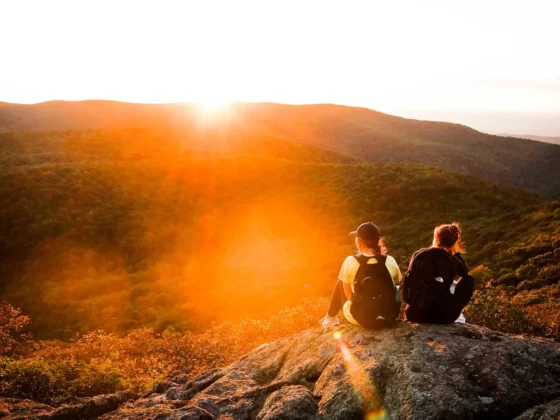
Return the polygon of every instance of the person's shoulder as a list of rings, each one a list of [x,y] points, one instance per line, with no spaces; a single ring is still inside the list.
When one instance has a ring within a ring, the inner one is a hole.
[[[343,264],[350,264],[354,262],[357,262],[356,257],[355,255],[349,255],[351,256],[347,256],[344,261]]]
[[[359,262],[357,260],[355,256],[351,255],[349,256],[347,256],[343,262],[343,267],[345,267],[350,268],[355,266],[359,266]]]
[[[463,263],[465,263],[465,262],[461,253],[456,253],[452,255],[454,256],[453,257]]]
[[[394,265],[398,265],[396,260],[393,256],[389,255],[386,255],[386,264]]]
[[[414,252],[411,258],[411,260],[414,260],[417,256],[426,251],[430,250],[432,248],[422,248]]]
[[[341,268],[339,275],[339,279],[345,283],[351,284],[354,278],[354,276],[357,271],[359,267],[359,263],[354,256],[348,256],[344,261]]]
[[[460,253],[455,253],[457,254],[453,254],[452,259],[453,259],[459,274],[460,275],[464,275],[468,274],[469,270],[467,263],[465,261]]]

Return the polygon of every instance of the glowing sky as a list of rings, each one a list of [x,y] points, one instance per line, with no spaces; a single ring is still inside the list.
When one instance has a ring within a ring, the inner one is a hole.
[[[31,103],[54,99],[72,100],[98,98],[142,102],[222,101],[227,100],[303,103],[325,102],[364,106],[388,112],[403,110],[420,111],[439,109],[482,111],[560,113],[560,24],[560,3],[556,1],[351,1],[286,1],[219,1],[31,0],[0,0],[0,101]]]

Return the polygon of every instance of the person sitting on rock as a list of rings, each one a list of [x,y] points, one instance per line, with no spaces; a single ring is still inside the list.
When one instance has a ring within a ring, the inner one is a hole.
[[[474,278],[470,276],[468,267],[460,254],[465,252],[461,239],[461,229],[457,223],[439,225],[435,228],[432,247],[421,249],[414,253],[412,257],[404,279],[403,290],[403,299],[407,305],[404,312],[408,321],[420,323],[437,323],[442,324],[456,322],[465,322],[462,311],[471,299],[474,289]]]
[[[388,325],[394,322],[400,312],[400,298],[398,292],[398,286],[402,278],[398,264],[392,256],[386,255],[386,250],[381,237],[379,228],[371,222],[367,222],[360,225],[356,231],[350,233],[355,239],[358,255],[348,256],[343,263],[331,299],[327,314],[320,322],[323,327],[340,324],[337,313],[343,308],[344,317],[352,324],[372,329]]]

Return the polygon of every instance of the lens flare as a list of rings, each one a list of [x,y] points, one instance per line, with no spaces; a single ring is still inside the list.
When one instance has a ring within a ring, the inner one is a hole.
[[[364,413],[364,420],[383,420],[387,419],[387,415],[382,405],[382,401],[378,394],[375,386],[371,381],[366,370],[362,366],[359,360],[351,352],[349,343],[343,339],[341,331],[337,331],[332,335],[337,341],[337,346],[342,355],[348,376],[351,384],[358,397],[361,402]]]
[[[388,419],[388,418],[387,414],[383,408],[373,411],[367,412],[364,418],[366,420],[384,420]]]

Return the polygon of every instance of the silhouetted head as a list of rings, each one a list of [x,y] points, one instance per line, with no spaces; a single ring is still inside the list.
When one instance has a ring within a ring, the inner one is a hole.
[[[461,234],[462,232],[458,223],[455,222],[451,224],[444,224],[437,226],[434,230],[434,234],[432,246],[444,248],[452,253],[464,253],[465,251],[464,247],[461,241]]]
[[[355,237],[355,243],[357,248],[360,253],[372,254],[376,254],[378,255],[386,253],[386,248],[383,242],[383,238],[381,237],[379,228],[373,222],[367,222],[360,225],[357,230],[350,233],[350,235]]]

